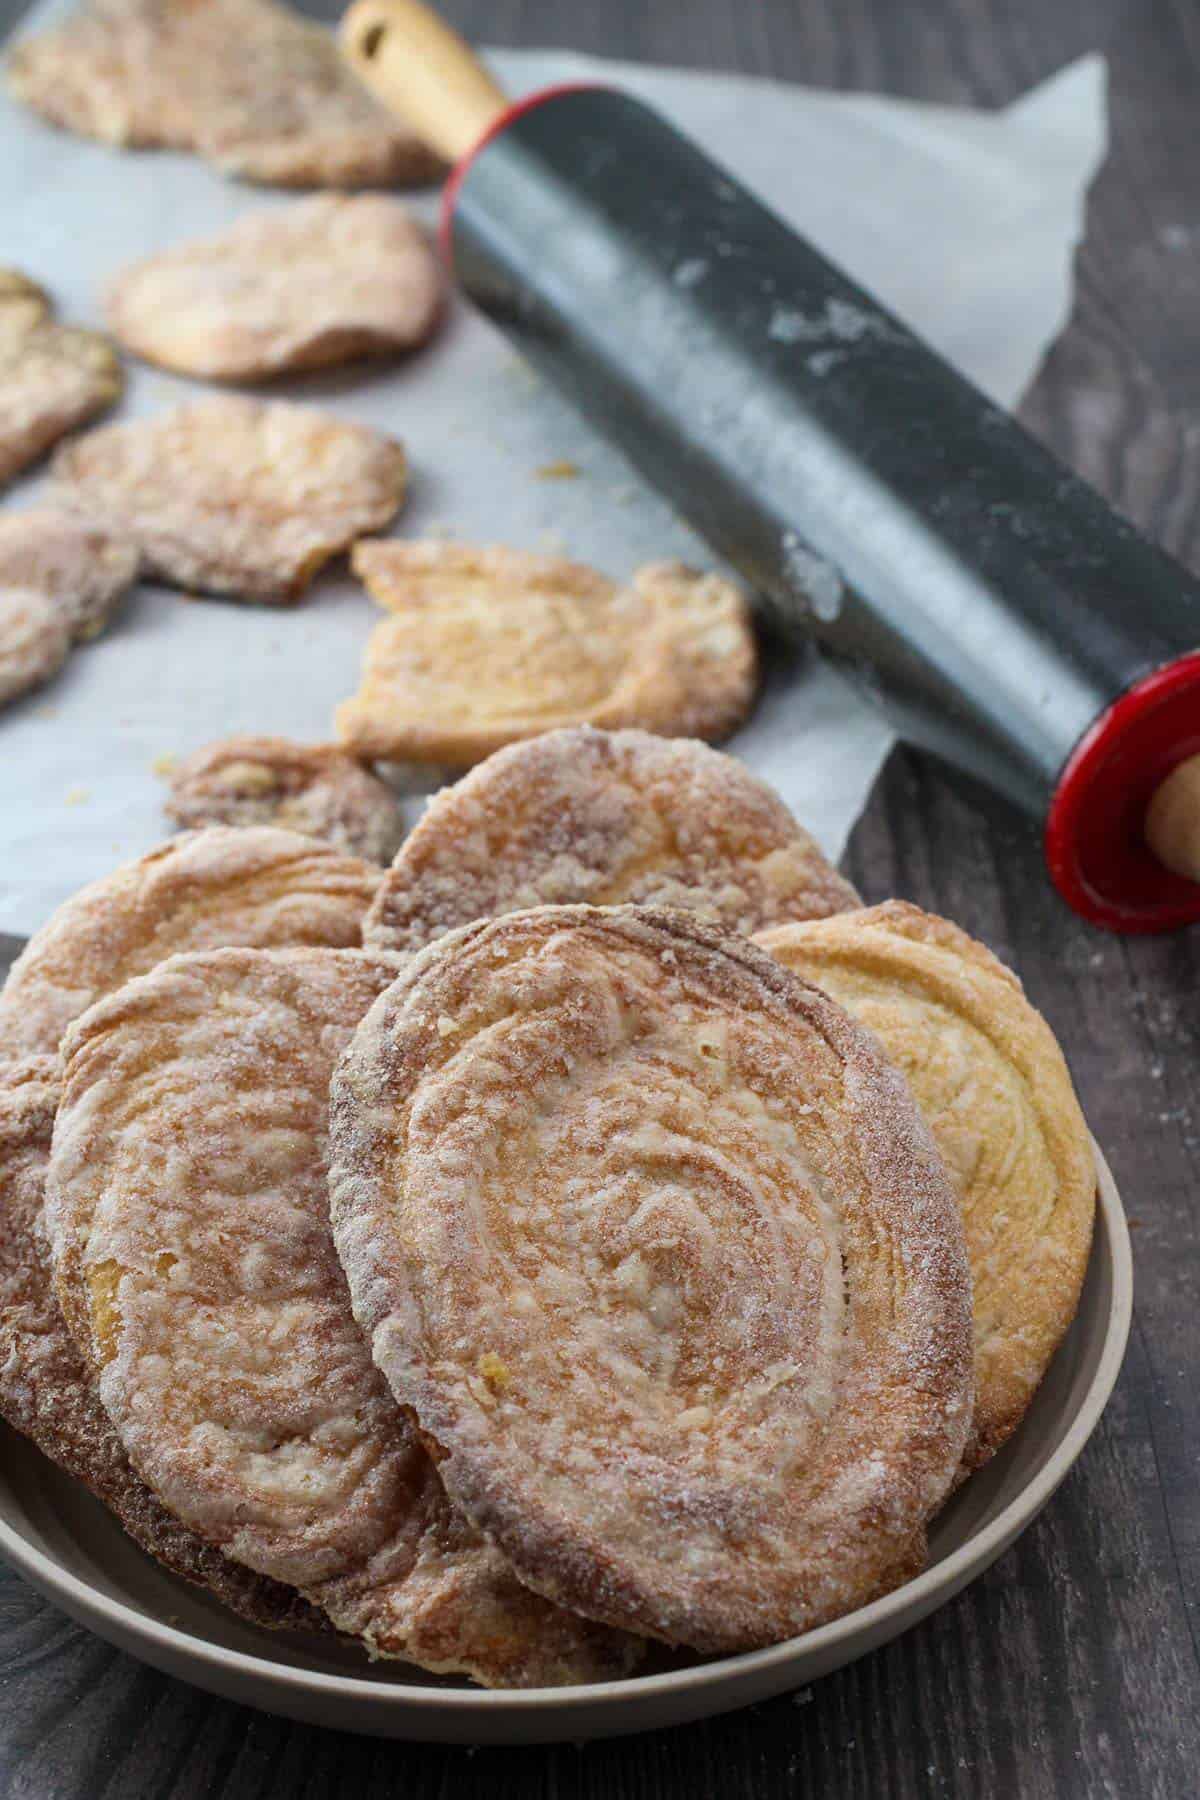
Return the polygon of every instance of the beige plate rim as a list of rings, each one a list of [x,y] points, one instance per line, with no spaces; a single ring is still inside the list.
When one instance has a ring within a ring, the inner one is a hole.
[[[863,1650],[899,1632],[984,1569],[1038,1513],[1069,1471],[1098,1422],[1121,1367],[1131,1322],[1133,1281],[1131,1247],[1120,1197],[1098,1145],[1098,1227],[1104,1231],[1111,1263],[1112,1288],[1102,1350],[1082,1401],[1045,1464],[997,1515],[937,1564],[886,1596],[808,1634],[768,1648],[673,1671],[580,1686],[523,1690],[442,1689],[399,1682],[382,1684],[351,1676],[306,1669],[211,1643],[109,1597],[38,1548],[0,1517],[0,1553],[36,1585],[107,1639],[142,1652],[149,1663],[177,1672],[189,1664],[199,1685],[227,1693],[235,1676],[248,1701],[302,1717],[306,1696],[316,1716],[328,1716],[340,1701],[359,1715],[375,1715],[375,1729],[387,1733],[389,1714],[421,1712],[431,1738],[443,1731],[467,1738],[470,1723],[485,1724],[489,1739],[506,1718],[524,1742],[537,1715],[545,1715],[548,1736],[555,1734],[555,1714],[567,1709],[587,1732],[586,1713],[611,1714],[615,1705],[639,1713],[691,1693],[690,1716],[697,1716],[696,1691],[711,1688],[714,1714],[740,1702],[727,1694],[731,1686],[783,1689],[778,1670],[795,1659],[831,1668],[855,1655],[837,1656],[838,1647],[860,1639]],[[597,1717],[598,1731],[611,1732],[613,1725]],[[371,1731],[373,1725],[354,1722],[348,1728]]]

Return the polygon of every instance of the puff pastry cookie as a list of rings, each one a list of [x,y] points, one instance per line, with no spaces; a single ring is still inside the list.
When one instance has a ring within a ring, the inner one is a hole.
[[[32,937],[13,965],[0,995],[0,1056],[55,1050],[66,1026],[98,999],[177,951],[232,945],[354,947],[361,942],[361,921],[379,878],[379,870],[289,831],[263,828],[214,828],[184,835],[86,886],[62,905]]]
[[[167,812],[180,827],[274,825],[323,840],[343,852],[377,863],[389,862],[405,832],[401,809],[388,786],[334,746],[300,744],[274,737],[236,736],[210,744],[187,758],[171,775]]]
[[[968,1471],[984,1463],[1018,1426],[1075,1312],[1090,1250],[1097,1174],[1087,1131],[1058,1042],[1011,972],[980,944],[949,922],[897,901],[870,909],[764,931],[755,940],[784,964],[834,997],[874,1033],[908,1081],[951,1175],[962,1213],[973,1280],[977,1397],[964,1463]]]
[[[375,629],[368,648],[360,691],[336,712],[337,736],[358,755],[465,768],[505,745],[562,725],[636,726],[666,734],[718,739],[732,732],[750,711],[758,679],[755,642],[745,599],[729,582],[668,562],[647,565],[621,588],[593,570],[558,558],[440,543],[378,541],[357,544],[352,565],[390,617]]]
[[[820,916],[859,905],[858,897],[771,789],[736,760],[694,740],[673,740],[634,730],[615,732],[579,727],[552,732],[498,752],[457,783],[435,796],[383,881],[364,927],[364,941],[373,948],[408,952],[471,920],[546,903],[652,904],[680,907],[747,932],[790,918]]]
[[[441,284],[434,254],[420,227],[400,201],[381,195],[327,195],[298,200],[283,209],[243,217],[221,235],[165,251],[124,271],[109,287],[106,320],[119,342],[142,359],[180,373],[218,380],[253,380],[370,357],[391,356],[422,343],[431,334],[440,312]]]
[[[134,1472],[96,1395],[90,1372],[68,1331],[55,1298],[43,1217],[45,1178],[60,1087],[57,1058],[35,1057],[0,1066],[0,1415],[107,1505],[133,1539],[172,1572],[205,1588],[250,1622],[273,1628],[328,1630],[327,1619],[293,1590],[262,1577],[227,1558],[173,1517]]]
[[[302,1590],[338,1626],[377,1653],[511,1687],[593,1680],[627,1672],[641,1651],[637,1641],[559,1611],[521,1585],[503,1559],[450,1504],[433,1465],[394,1402],[355,1323],[330,1232],[326,1186],[327,1093],[332,1064],[361,1014],[396,969],[356,952],[228,950],[174,958],[102,1002],[72,1028],[64,1043],[64,1088],[48,1186],[47,1218],[60,1293],[70,1324],[98,1365],[100,1395],[136,1468],[184,1523],[241,1563]]]
[[[331,1193],[335,1236],[359,1321],[399,1402],[414,1412],[449,1493],[537,1591],[600,1620],[705,1651],[733,1651],[788,1638],[892,1588],[922,1564],[925,1524],[946,1493],[960,1461],[972,1408],[970,1293],[960,1225],[946,1175],[904,1082],[842,1009],[741,938],[679,911],[545,907],[466,927],[417,954],[364,1018],[331,1086]]]

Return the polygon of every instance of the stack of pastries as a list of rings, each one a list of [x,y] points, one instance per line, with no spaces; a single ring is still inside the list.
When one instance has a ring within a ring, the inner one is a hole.
[[[108,1504],[143,1548],[259,1625],[340,1633],[368,1652],[500,1686],[564,1685],[632,1674],[662,1645],[710,1655],[771,1644],[848,1613],[921,1569],[930,1519],[1017,1427],[1075,1310],[1092,1237],[1096,1168],[1062,1053],[1011,972],[955,925],[897,901],[867,908],[773,794],[733,759],[697,742],[582,726],[503,748],[435,798],[387,871],[269,824],[192,831],[79,893],[33,937],[0,997],[0,1411]]]

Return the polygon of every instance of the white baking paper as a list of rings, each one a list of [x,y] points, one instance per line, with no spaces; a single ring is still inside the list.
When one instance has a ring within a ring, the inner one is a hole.
[[[665,112],[1006,405],[1014,404],[1069,311],[1071,252],[1080,234],[1084,192],[1105,148],[1104,62],[1088,56],[998,114],[816,93],[780,84],[611,63],[560,53],[496,53],[490,60],[512,94],[581,76],[625,86]],[[158,762],[232,732],[272,732],[314,741],[330,736],[333,706],[353,689],[374,608],[342,573],[329,574],[297,610],[275,611],[141,588],[103,638],[77,651],[56,683],[0,714],[0,930],[28,933],[72,890],[166,836]],[[290,383],[289,396],[400,435],[409,447],[415,477],[398,530],[565,551],[621,577],[643,560],[674,554],[705,564],[706,549],[603,443],[520,363],[497,333],[460,306],[435,344],[395,369],[372,367]],[[52,130],[6,99],[0,101],[0,258],[48,285],[68,321],[97,324],[103,282],[126,262],[289,198],[228,183],[196,160],[168,153],[117,153]],[[891,740],[885,725],[812,657],[773,672],[758,712],[731,747],[774,785],[833,856],[839,854]],[[149,414],[199,390],[199,385],[131,365],[126,414]],[[562,460],[579,466],[578,480],[539,480],[536,470]],[[24,505],[45,479],[37,475],[9,492],[6,505]],[[62,8],[39,7],[26,29],[39,29]],[[417,202],[432,221],[434,197]]]

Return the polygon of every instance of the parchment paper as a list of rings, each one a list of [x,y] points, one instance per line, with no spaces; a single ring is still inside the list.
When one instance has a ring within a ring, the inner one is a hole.
[[[490,60],[512,94],[580,76],[624,85],[665,112],[1006,405],[1015,403],[1069,310],[1071,251],[1080,233],[1085,188],[1105,149],[1104,62],[1085,57],[1003,112],[988,114],[863,97],[834,97],[780,84],[595,61],[559,52],[497,53]],[[235,731],[273,732],[312,741],[330,736],[333,705],[353,690],[374,607],[339,568],[324,577],[298,611],[276,611],[140,588],[104,637],[78,651],[56,683],[0,714],[0,930],[28,933],[72,890],[166,836],[158,762]],[[399,434],[411,452],[414,486],[396,530],[565,551],[622,577],[643,560],[670,554],[711,563],[703,544],[515,356],[490,328],[459,305],[442,337],[406,363],[293,382],[278,392]],[[189,157],[115,152],[53,131],[7,99],[0,100],[0,258],[49,285],[66,320],[98,324],[102,283],[126,262],[289,198],[232,184]],[[811,657],[774,672],[755,717],[730,747],[774,784],[832,855],[838,855],[891,740],[885,725],[831,672]],[[126,414],[152,414],[200,386],[131,364]],[[539,480],[537,469],[567,459],[581,470],[576,480]],[[26,504],[44,480],[39,474],[8,492],[6,506]],[[39,29],[62,8],[42,6],[26,28]],[[433,196],[416,205],[432,221]]]

